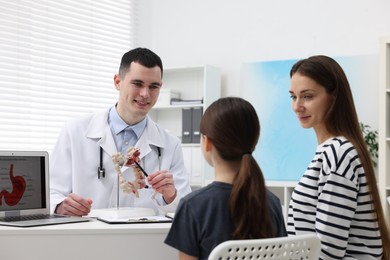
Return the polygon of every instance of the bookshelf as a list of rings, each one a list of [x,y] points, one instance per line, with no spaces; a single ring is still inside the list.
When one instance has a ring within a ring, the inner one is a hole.
[[[219,68],[209,65],[198,66],[171,68],[164,69],[163,78],[163,85],[160,94],[159,100],[153,109],[150,111],[149,116],[162,127],[172,134],[182,139],[183,135],[183,109],[191,109],[202,108],[204,112],[207,107],[221,96],[221,80]],[[185,165],[189,174],[190,183],[193,188],[204,186],[207,179],[213,179],[213,174],[212,169],[203,158],[201,152],[199,143],[183,143],[182,145]],[[177,98],[178,94],[182,100],[187,100],[190,102],[178,102],[174,105],[170,104],[170,98]],[[202,103],[197,102],[197,100],[202,100]]]
[[[386,219],[390,225],[390,160],[390,37],[380,38],[380,70],[379,115],[379,134],[378,173],[378,186]]]

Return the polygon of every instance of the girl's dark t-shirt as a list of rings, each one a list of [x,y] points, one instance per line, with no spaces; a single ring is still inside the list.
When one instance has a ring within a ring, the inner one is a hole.
[[[228,203],[232,188],[231,184],[219,182],[213,182],[207,186],[193,192],[182,198],[176,211],[174,220],[170,230],[165,240],[165,243],[189,255],[197,257],[200,259],[207,259],[212,250],[219,244],[225,241],[230,240],[233,229],[233,223],[230,216]],[[280,201],[272,192],[268,191],[267,195],[271,218],[276,229],[278,237],[287,236],[284,219],[281,207]],[[260,218],[258,224],[261,226],[262,222]]]

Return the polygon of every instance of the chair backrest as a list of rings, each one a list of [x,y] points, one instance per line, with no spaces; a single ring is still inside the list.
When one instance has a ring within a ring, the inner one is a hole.
[[[315,233],[302,235],[262,239],[232,240],[225,241],[214,248],[209,256],[208,260],[234,260],[238,259],[243,260],[271,259],[286,260],[319,259],[319,255],[321,250],[321,244],[319,239]]]

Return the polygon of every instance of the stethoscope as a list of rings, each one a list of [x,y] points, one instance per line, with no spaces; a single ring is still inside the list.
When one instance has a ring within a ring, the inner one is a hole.
[[[105,169],[103,165],[103,149],[100,145],[100,160],[98,168],[98,179],[103,178],[105,178]],[[160,147],[156,146],[159,160],[160,160],[161,154],[161,152]]]

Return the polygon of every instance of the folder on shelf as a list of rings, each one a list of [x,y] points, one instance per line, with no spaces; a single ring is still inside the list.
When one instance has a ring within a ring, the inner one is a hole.
[[[203,112],[203,111],[202,107],[195,107],[197,108],[192,108],[192,143],[200,143],[200,122]]]
[[[182,111],[182,143],[191,143],[192,141],[192,109],[190,108],[183,108]]]

